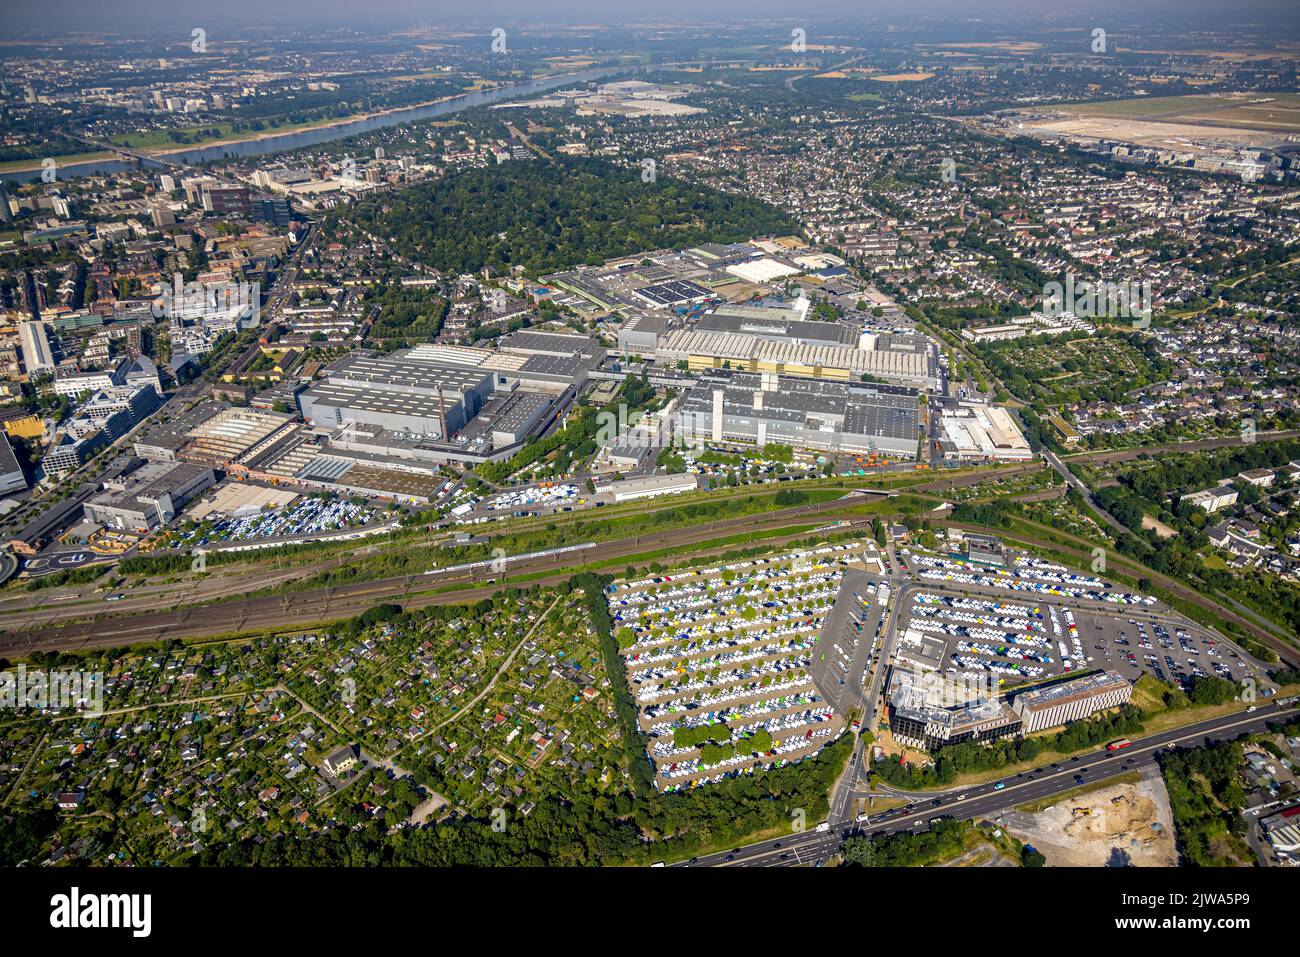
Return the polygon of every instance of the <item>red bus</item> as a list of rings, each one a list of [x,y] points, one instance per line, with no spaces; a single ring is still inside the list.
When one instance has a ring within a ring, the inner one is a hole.
[[[1132,742],[1127,738],[1117,740],[1108,744],[1106,747],[1108,751],[1116,751],[1131,746]]]

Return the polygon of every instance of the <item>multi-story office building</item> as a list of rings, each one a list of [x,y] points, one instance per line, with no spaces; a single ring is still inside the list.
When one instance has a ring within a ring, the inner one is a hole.
[[[264,198],[257,201],[254,207],[254,214],[256,218],[277,227],[283,228],[288,226],[292,220],[293,213],[290,201],[285,198]]]
[[[140,533],[145,533],[172,520],[188,502],[215,484],[216,476],[212,469],[193,464],[149,463],[124,476],[104,483],[104,491],[84,503],[87,518],[109,528]]]
[[[86,418],[102,427],[106,425],[109,419],[119,413],[126,413],[128,423],[126,431],[138,424],[159,407],[161,400],[152,385],[136,386],[117,386],[101,390],[90,397],[78,411],[78,416]],[[113,439],[119,438],[122,434],[111,435]]]
[[[75,437],[67,432],[63,433],[49,449],[42,460],[42,468],[48,477],[60,478],[75,470],[85,463],[95,451],[108,444],[108,436],[102,430],[93,430],[79,437]]]
[[[108,442],[115,441],[130,432],[133,426],[133,422],[130,412],[123,408],[115,408],[108,410],[97,419],[92,419],[80,414],[65,421],[62,427],[65,432],[78,439],[99,432],[103,433]]]
[[[192,205],[201,205],[205,188],[211,185],[216,185],[217,181],[211,176],[203,175],[195,177],[190,177],[182,180],[181,185],[184,191],[186,202]]]
[[[900,668],[892,672],[889,690],[889,718],[891,735],[902,743],[932,751],[940,747],[971,742],[984,743],[1019,734],[1022,728],[1022,718],[1004,702],[992,696],[952,696],[944,687],[944,679],[932,673],[916,672]]]
[[[235,215],[248,217],[251,211],[249,193],[249,188],[245,186],[232,186],[211,184],[203,187],[202,204],[204,209],[221,215]]]
[[[894,706],[890,711],[891,734],[898,741],[931,751],[944,746],[973,742],[985,743],[1021,733],[1021,719],[1001,702],[985,702],[956,709]]]
[[[1217,487],[1196,492],[1181,497],[1180,503],[1186,503],[1203,509],[1208,513],[1212,513],[1235,504],[1238,498],[1238,493],[1231,485],[1222,485]]]
[[[1099,711],[1120,706],[1130,700],[1133,686],[1118,672],[1104,671],[1041,688],[1024,692],[1016,696],[1011,705],[1022,718],[1026,734],[1080,720]]]
[[[168,203],[160,202],[156,202],[151,204],[149,208],[152,223],[155,228],[161,229],[176,224],[176,219],[175,214]]]

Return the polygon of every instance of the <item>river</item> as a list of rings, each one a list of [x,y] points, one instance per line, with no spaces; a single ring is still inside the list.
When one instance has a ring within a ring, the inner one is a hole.
[[[493,89],[462,94],[438,103],[400,109],[351,121],[231,143],[196,148],[168,154],[168,160],[186,165],[197,165],[208,161],[244,158],[313,146],[409,122],[426,120],[501,101],[518,98],[619,73],[630,72],[647,67],[623,65],[597,68],[514,84]],[[105,160],[59,165],[57,172],[59,179],[114,173],[136,168],[136,164],[122,160]],[[41,178],[41,168],[0,174],[0,179],[28,182]],[[144,160],[140,165],[165,171],[165,164]]]

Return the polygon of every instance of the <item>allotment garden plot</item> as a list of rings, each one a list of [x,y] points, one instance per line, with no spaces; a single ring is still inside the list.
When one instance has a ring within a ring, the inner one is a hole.
[[[835,545],[689,571],[677,575],[620,582],[610,586],[609,603],[629,683],[661,790],[671,791],[800,760],[813,754],[844,731],[844,720],[819,693],[811,674],[817,640],[840,588],[847,562],[854,556],[849,545]]]

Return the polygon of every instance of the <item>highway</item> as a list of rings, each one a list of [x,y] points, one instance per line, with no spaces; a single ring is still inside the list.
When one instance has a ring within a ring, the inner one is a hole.
[[[1084,753],[1060,763],[977,785],[928,793],[906,807],[884,812],[861,824],[839,824],[819,833],[815,828],[678,863],[672,866],[794,866],[824,861],[840,851],[847,837],[921,829],[937,818],[989,819],[1018,805],[1065,792],[1081,786],[1075,775],[1081,776],[1085,784],[1155,764],[1156,754],[1170,747],[1199,745],[1264,730],[1267,723],[1285,712],[1272,703],[1259,706],[1254,713],[1238,712],[1133,741],[1133,746],[1112,753],[1102,750]]]

